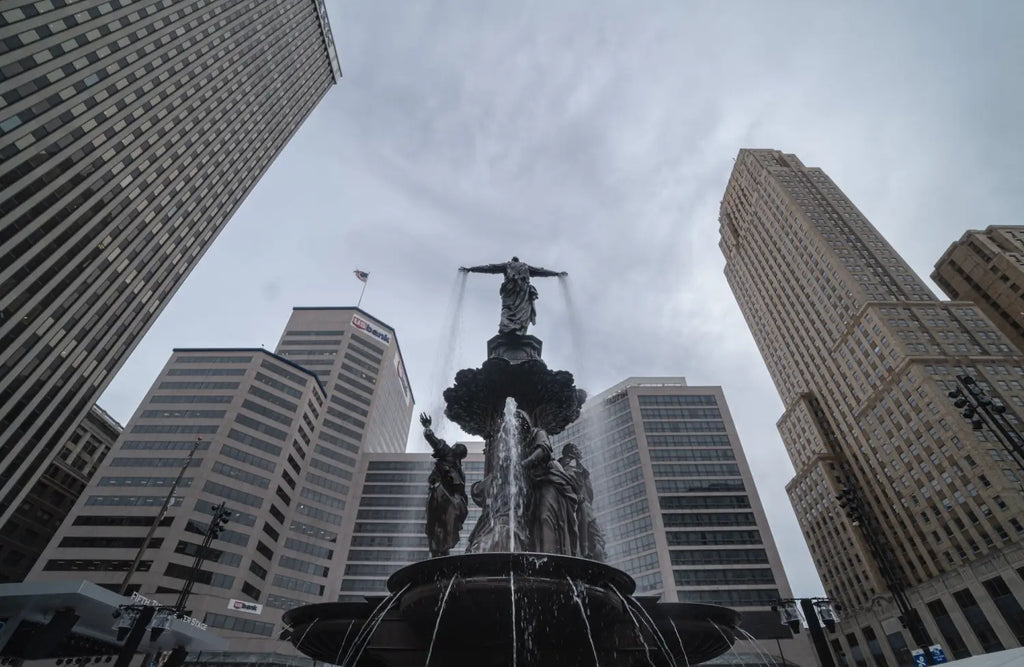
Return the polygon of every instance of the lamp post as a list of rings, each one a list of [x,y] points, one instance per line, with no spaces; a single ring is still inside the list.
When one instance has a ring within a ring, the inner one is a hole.
[[[835,630],[838,619],[835,608],[830,600],[826,598],[792,598],[777,601],[772,607],[773,611],[778,611],[782,624],[787,625],[794,634],[799,634],[801,623],[801,611],[806,622],[818,657],[823,667],[837,667],[828,645],[823,626],[831,633]]]
[[[959,386],[947,393],[956,408],[961,409],[961,416],[970,423],[974,430],[980,430],[987,425],[1020,468],[1024,471],[1024,437],[1016,429],[1006,416],[1006,408],[1002,401],[998,403],[994,402],[972,376],[965,374],[955,376]]]
[[[125,641],[113,667],[127,667],[142,641],[146,630],[150,630],[150,641],[154,643],[169,626],[172,617],[185,618],[184,609],[210,545],[220,534],[230,519],[231,513],[225,506],[225,501],[212,507],[212,516],[203,541],[198,549],[187,579],[175,605],[130,604],[121,605],[115,613],[115,627],[118,632],[118,639]],[[173,659],[180,665],[185,656],[184,650],[179,647],[172,654]]]
[[[859,526],[872,556],[899,611],[899,619],[902,625],[907,628],[915,644],[927,654],[932,641],[918,611],[912,605],[907,594],[907,584],[901,572],[897,569],[896,560],[889,542],[881,537],[883,533],[876,525],[866,504],[854,488],[851,481],[836,496],[837,501],[854,526]]]
[[[220,504],[212,507],[212,516],[203,541],[198,549],[191,569],[177,601],[175,608],[178,613],[182,613],[189,597],[202,564],[206,557],[208,549],[213,540],[218,537],[221,532],[229,521],[232,512],[227,509],[223,500]]]
[[[161,509],[155,517],[137,553],[120,586],[119,594],[125,595],[131,578],[137,569],[141,560],[151,541],[156,529],[167,513],[173,502],[176,490],[187,469],[190,465],[202,439],[201,437],[197,437],[178,474],[170,489]]]

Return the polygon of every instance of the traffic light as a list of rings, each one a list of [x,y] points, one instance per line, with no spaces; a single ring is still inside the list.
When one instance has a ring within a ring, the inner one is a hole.
[[[840,507],[845,510],[846,516],[853,521],[854,525],[858,525],[861,521],[863,517],[856,493],[853,489],[847,487],[843,487],[842,491],[835,496]]]
[[[218,506],[213,506],[213,514],[209,529],[210,533],[213,538],[217,538],[224,529],[226,525],[230,520],[231,512],[225,508],[224,503]]]

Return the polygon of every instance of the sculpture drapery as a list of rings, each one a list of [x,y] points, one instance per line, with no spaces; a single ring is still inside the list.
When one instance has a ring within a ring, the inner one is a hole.
[[[509,262],[468,267],[460,267],[460,271],[478,273],[503,274],[504,278],[499,291],[502,303],[499,334],[514,334],[525,335],[530,324],[536,324],[536,312],[534,303],[538,297],[537,289],[530,283],[530,277],[545,277],[566,276],[568,272],[558,272],[531,266],[521,261],[515,256]]]

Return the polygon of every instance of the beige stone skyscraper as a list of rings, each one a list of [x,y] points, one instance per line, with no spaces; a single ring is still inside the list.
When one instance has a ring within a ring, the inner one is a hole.
[[[906,651],[926,641],[943,645],[947,655],[960,657],[1020,645],[1024,639],[1024,549],[1024,503],[1020,468],[989,429],[973,430],[948,397],[958,374],[968,374],[1006,403],[1011,423],[1020,424],[1024,359],[973,302],[941,302],[821,169],[805,167],[796,156],[773,150],[743,150],[739,154],[721,205],[720,228],[727,278],[786,408],[777,425],[797,474],[786,487],[828,595],[844,606],[843,620],[832,646],[840,659],[863,664],[894,664],[906,659]],[[846,487],[856,494],[864,518],[850,519],[835,497]],[[914,627],[917,614],[923,623],[915,638],[899,619]]]
[[[974,302],[1010,340],[1019,349],[1024,351],[1024,226],[991,226],[983,230],[968,230],[960,240],[952,244],[938,261],[930,278],[952,299],[968,300]]]

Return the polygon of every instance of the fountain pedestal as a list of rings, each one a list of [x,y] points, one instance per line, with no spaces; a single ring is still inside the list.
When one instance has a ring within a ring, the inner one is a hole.
[[[284,619],[291,629],[281,636],[309,657],[338,665],[388,667],[425,667],[428,654],[432,665],[564,667],[599,664],[604,667],[694,665],[726,652],[735,640],[740,614],[727,608],[704,604],[659,603],[653,598],[632,598],[636,586],[630,575],[608,565],[575,557],[525,553],[483,553],[432,559],[401,568],[387,581],[392,598],[374,600],[378,604],[329,603],[310,605],[285,612]],[[374,607],[386,613],[373,617]]]
[[[539,338],[531,335],[505,334],[499,334],[488,340],[487,345],[488,359],[499,358],[514,364],[529,360],[540,361],[543,343]]]

